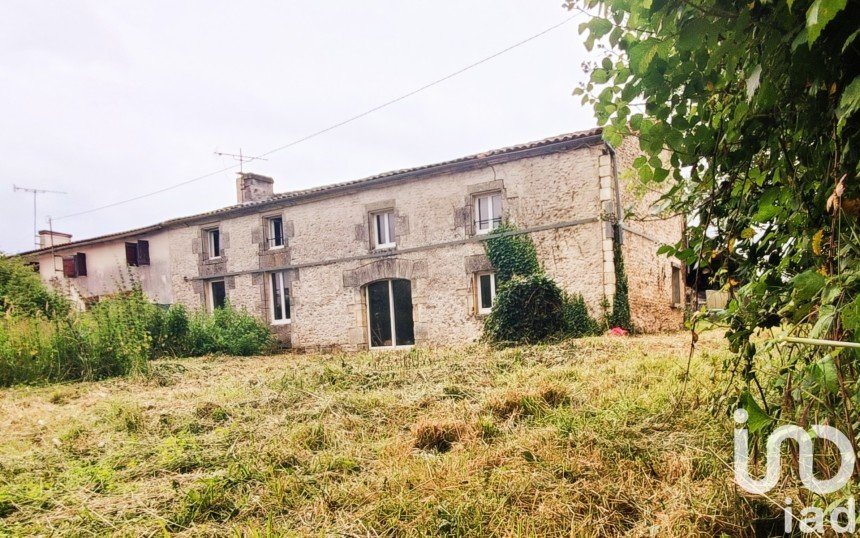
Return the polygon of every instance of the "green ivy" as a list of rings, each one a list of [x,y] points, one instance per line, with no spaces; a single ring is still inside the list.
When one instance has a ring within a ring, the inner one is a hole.
[[[485,323],[485,336],[492,341],[502,343],[535,343],[563,335],[567,328],[565,321],[565,304],[563,292],[553,280],[540,273],[526,276],[515,275],[498,291],[493,308]]]
[[[634,329],[632,322],[629,302],[627,277],[623,259],[620,237],[620,225],[616,224],[614,228],[613,255],[615,271],[615,292],[612,307],[612,312],[609,318],[609,322],[610,328],[619,327],[624,329],[631,333]]]
[[[542,273],[542,269],[538,261],[537,254],[533,241],[527,234],[518,234],[515,226],[508,222],[504,222],[497,228],[491,232],[486,244],[487,255],[496,272],[496,286],[500,288],[514,276],[528,276]]]
[[[576,294],[565,298],[564,313],[565,327],[566,335],[575,338],[586,336],[596,335],[601,332],[600,324],[590,316],[586,305],[584,299],[581,294]]]
[[[532,240],[527,234],[519,234],[513,225],[507,222],[491,233],[486,243],[487,255],[496,272],[497,293],[493,308],[485,323],[485,336],[489,341],[504,342],[533,343],[564,336],[579,337],[600,333],[599,323],[590,317],[582,295],[567,296],[543,271],[538,261],[536,249]]]

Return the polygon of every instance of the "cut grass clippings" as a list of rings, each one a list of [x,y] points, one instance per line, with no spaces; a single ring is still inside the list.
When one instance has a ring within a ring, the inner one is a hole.
[[[704,336],[693,362],[688,396],[678,401],[688,344],[686,334],[624,338],[595,337],[549,345],[495,350],[482,345],[406,352],[197,359],[154,362],[149,376],[40,387],[17,387],[0,391],[0,535],[159,535],[165,532],[186,535],[447,535],[702,536],[751,534],[751,523],[762,510],[737,494],[731,474],[732,423],[710,415],[704,402],[713,390],[708,377],[727,353],[718,339]]]

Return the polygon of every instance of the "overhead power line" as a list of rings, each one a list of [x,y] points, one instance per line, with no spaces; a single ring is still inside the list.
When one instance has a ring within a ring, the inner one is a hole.
[[[444,82],[483,64],[532,41],[564,25],[583,14],[579,12],[535,34],[449,74],[424,85],[400,96],[341,121],[297,139],[259,154],[258,158],[268,156],[299,144],[346,125],[399,102]],[[160,189],[86,210],[65,215],[55,218],[54,221],[67,219],[114,207],[163,193],[240,167],[241,163],[196,176],[173,184]]]

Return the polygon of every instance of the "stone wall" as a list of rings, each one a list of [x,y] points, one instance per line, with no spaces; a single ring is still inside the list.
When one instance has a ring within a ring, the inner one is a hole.
[[[632,162],[640,153],[637,139],[628,138],[617,150],[622,205],[625,215],[622,221],[622,249],[628,281],[630,306],[634,325],[641,331],[654,332],[680,329],[683,323],[684,269],[679,260],[656,254],[656,250],[663,244],[675,244],[682,236],[685,219],[681,216],[664,218],[659,192],[652,189],[644,190],[631,169]],[[673,301],[672,282],[672,268],[681,273],[680,284],[680,304]]]
[[[290,291],[291,323],[272,326],[284,343],[302,349],[359,349],[368,347],[365,285],[378,279],[403,278],[411,281],[415,335],[417,345],[444,345],[473,341],[480,336],[484,318],[477,313],[476,272],[490,269],[484,250],[485,236],[474,235],[472,211],[474,195],[490,191],[500,191],[504,216],[533,237],[542,267],[568,292],[582,294],[593,316],[602,317],[602,301],[614,294],[614,265],[612,261],[611,223],[615,218],[615,190],[612,163],[605,145],[599,144],[526,157],[462,171],[339,190],[297,203],[285,198],[254,212],[215,214],[163,230],[151,241],[152,269],[135,268],[153,300],[180,303],[192,308],[209,308],[209,283],[223,278],[229,303],[271,321],[271,271],[284,271]],[[634,321],[646,331],[677,327],[681,311],[671,306],[671,261],[655,257],[660,241],[675,242],[680,236],[680,219],[661,222],[626,222],[624,249]],[[385,251],[373,251],[371,213],[383,210],[394,212],[396,247]],[[108,277],[95,268],[114,263],[97,252],[119,248],[107,244],[85,247],[92,272],[85,292],[100,293],[90,282],[104,283]],[[271,250],[266,243],[267,217],[283,218],[285,245]],[[209,259],[205,230],[220,229],[222,253],[218,260]],[[629,165],[637,149],[627,143],[618,150],[620,170]],[[622,188],[623,203],[640,208],[647,201]],[[50,260],[41,261],[43,277],[50,279]]]
[[[473,194],[495,190],[502,192],[504,214],[521,229],[542,228],[532,234],[542,265],[566,290],[582,294],[595,315],[600,315],[603,284],[599,203],[598,161],[602,145],[523,159],[470,171],[363,189],[353,193],[283,207],[257,215],[231,218],[178,230],[173,236],[175,298],[192,307],[204,306],[207,296],[202,277],[215,276],[206,271],[205,259],[180,255],[183,249],[199,252],[204,230],[217,224],[225,241],[221,271],[235,282],[227,291],[230,303],[269,318],[269,280],[260,276],[269,270],[291,268],[292,319],[288,330],[277,328],[294,348],[325,349],[355,349],[368,347],[364,285],[376,279],[408,278],[412,285],[415,336],[418,344],[452,344],[476,340],[481,334],[483,319],[476,312],[475,272],[486,266],[483,243],[472,231]],[[392,209],[396,218],[396,249],[381,253],[372,251],[370,212]],[[263,239],[264,217],[271,214],[284,218],[288,244],[275,254],[267,253]]]

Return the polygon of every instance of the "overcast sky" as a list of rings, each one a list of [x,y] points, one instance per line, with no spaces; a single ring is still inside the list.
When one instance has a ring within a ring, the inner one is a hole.
[[[13,192],[13,184],[69,192],[39,196],[38,228],[47,228],[47,215],[58,217],[160,189],[233,164],[228,158],[214,156],[213,151],[262,153],[343,120],[446,75],[569,18],[560,0],[410,1],[242,1],[3,1],[0,19],[0,251],[11,253],[32,248],[32,196]],[[268,161],[246,165],[246,170],[273,176],[277,192],[353,179],[394,169],[429,163],[594,126],[592,114],[570,92],[584,76],[580,64],[588,57],[577,31],[579,18],[531,42],[441,84],[352,123],[270,156]],[[231,170],[153,197],[87,215],[55,221],[54,228],[80,239],[142,226],[235,203],[235,173]]]

